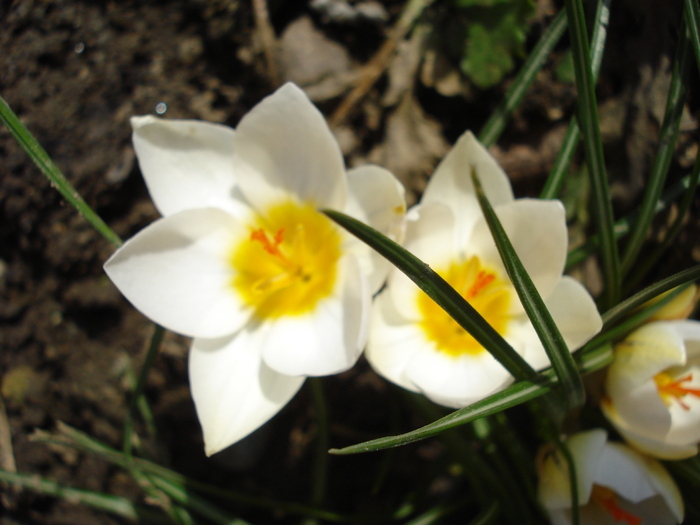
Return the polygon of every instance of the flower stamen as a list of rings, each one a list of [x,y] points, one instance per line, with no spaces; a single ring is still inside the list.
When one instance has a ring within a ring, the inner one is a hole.
[[[660,396],[666,405],[670,406],[673,401],[677,401],[684,410],[688,410],[691,408],[681,400],[687,395],[693,395],[700,398],[700,388],[693,388],[681,385],[692,380],[692,373],[688,374],[677,379],[672,378],[669,374],[662,372],[653,377],[656,384]]]
[[[641,525],[642,519],[627,511],[619,506],[618,497],[616,493],[610,489],[606,487],[594,484],[591,496],[591,500],[597,504],[606,512],[610,515],[615,522],[619,523],[623,522],[629,525]]]

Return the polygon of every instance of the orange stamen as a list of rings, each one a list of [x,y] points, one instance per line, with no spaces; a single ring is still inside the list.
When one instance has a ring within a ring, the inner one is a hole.
[[[641,525],[642,519],[629,512],[621,508],[618,503],[618,497],[613,491],[605,487],[595,485],[593,489],[592,499],[601,506],[604,510],[608,512],[615,522],[624,522],[630,525]]]
[[[685,395],[693,395],[700,398],[700,389],[681,386],[681,384],[692,380],[692,374],[688,374],[675,380],[665,373],[659,373],[654,378],[660,395],[667,405],[674,399],[678,402],[683,409],[688,410],[691,408],[681,400]]]
[[[474,282],[471,286],[467,292],[466,297],[468,299],[472,299],[478,295],[482,290],[492,283],[495,279],[495,275],[491,273],[481,270],[478,274]]]
[[[259,229],[252,231],[250,238],[253,241],[257,241],[261,243],[264,250],[272,255],[285,259],[278,246],[284,241],[284,229],[278,230],[271,241],[264,229],[260,228]]]

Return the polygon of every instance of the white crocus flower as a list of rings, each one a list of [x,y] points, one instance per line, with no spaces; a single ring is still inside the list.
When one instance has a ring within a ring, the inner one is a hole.
[[[684,509],[681,495],[672,478],[658,461],[640,454],[625,445],[607,442],[607,433],[601,428],[573,435],[566,442],[573,460],[576,472],[580,525],[673,525],[683,521]],[[571,487],[568,466],[562,454],[551,446],[544,446],[538,456],[538,469],[539,479],[538,496],[541,503],[548,510],[552,525],[572,525]]]
[[[616,346],[614,360],[608,370],[607,385],[607,397],[601,405],[606,416],[628,442],[643,452],[662,459],[683,459],[697,454],[700,440],[700,322],[692,320],[658,321],[644,325]]]
[[[346,371],[356,362],[366,342],[371,297],[380,287],[389,268],[387,263],[316,210],[325,207],[348,213],[389,235],[399,230],[405,208],[403,187],[389,172],[373,165],[345,172],[341,151],[322,116],[300,89],[289,83],[252,109],[234,130],[224,126],[195,121],[169,121],[147,116],[132,119],[134,147],[154,204],[164,216],[133,237],[110,258],[104,269],[120,290],[143,314],[169,329],[194,338],[189,356],[190,386],[209,455],[241,439],[272,417],[296,394],[307,376],[320,376]]]
[[[571,350],[578,348],[601,328],[601,319],[588,292],[574,279],[563,275],[568,245],[564,208],[560,202],[529,199],[514,200],[508,178],[492,157],[471,133],[467,131],[437,168],[426,189],[420,205],[412,209],[407,216],[405,248],[427,263],[444,278],[536,369],[548,367],[549,361],[508,277],[477,200],[469,173],[475,170],[506,232]],[[437,403],[455,408],[466,406],[501,389],[512,381],[512,377],[493,357],[413,283],[396,269],[391,271],[386,289],[377,297],[366,356],[376,371],[389,380],[409,390],[422,393]]]

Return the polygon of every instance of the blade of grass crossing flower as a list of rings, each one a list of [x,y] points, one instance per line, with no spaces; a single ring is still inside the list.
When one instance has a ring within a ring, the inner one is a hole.
[[[616,303],[621,292],[621,278],[618,249],[614,234],[613,216],[610,193],[605,168],[594,83],[590,60],[590,54],[583,8],[581,0],[565,0],[572,50],[578,97],[577,111],[579,124],[581,128],[593,195],[593,204],[601,246],[600,256],[605,288],[602,295],[603,303],[609,307]]]
[[[426,264],[396,243],[362,222],[334,210],[320,210],[331,219],[374,249],[388,260],[413,281],[479,343],[491,353],[515,378],[535,380],[537,376],[536,372],[470,304],[441,277]]]
[[[570,486],[571,504],[571,511],[572,525],[579,525],[579,512],[578,489],[578,481],[575,463],[568,447],[563,441],[557,439],[557,447],[566,461],[568,468],[568,474]]]
[[[340,455],[361,453],[375,451],[404,445],[428,438],[455,427],[466,424],[484,416],[494,414],[526,402],[550,392],[557,383],[556,375],[552,369],[548,369],[540,374],[537,383],[526,381],[520,381],[503,390],[467,407],[458,410],[442,418],[420,428],[397,436],[388,436],[353,445],[340,449],[330,449],[330,453]],[[585,374],[608,366],[612,361],[613,355],[611,346],[603,345],[595,348],[591,347],[584,352],[580,351],[575,355],[580,373]]]
[[[487,148],[496,142],[506,125],[507,119],[519,104],[545,62],[550,56],[552,51],[560,40],[566,29],[566,13],[562,10],[558,16],[554,19],[531,52],[527,60],[516,77],[501,103],[493,112],[479,134],[479,141]]]
[[[540,198],[545,199],[553,199],[558,195],[579,142],[580,136],[580,128],[576,116],[572,116],[568,128],[556,159],[541,193]],[[597,7],[592,38],[591,55],[591,66],[594,79],[598,77],[607,35],[607,28],[610,16],[610,6],[611,0],[600,0]]]
[[[672,77],[667,99],[665,113],[659,138],[659,144],[642,202],[639,208],[639,213],[631,231],[622,260],[622,270],[625,274],[629,272],[633,265],[637,265],[637,258],[646,238],[647,233],[654,215],[655,208],[662,191],[675,150],[676,143],[678,138],[681,118],[686,97],[686,85],[688,81],[691,62],[691,49],[690,40],[686,33],[686,24],[682,24],[679,39],[677,55],[674,61]]]
[[[92,209],[82,198],[71,184],[67,180],[46,152],[31,133],[12,110],[4,99],[0,96],[0,118],[17,141],[41,171],[49,180],[52,186],[56,188],[63,196],[105,239],[117,247],[123,244],[121,240]]]
[[[582,381],[570,352],[559,330],[546,307],[540,295],[514,249],[493,209],[487,199],[476,171],[472,170],[471,176],[478,200],[507,272],[517,292],[522,304],[540,339],[561,384],[570,410],[584,404],[585,394]]]
[[[612,326],[629,312],[660,295],[672,289],[692,282],[700,277],[700,265],[696,265],[692,267],[673,275],[654,284],[644,289],[620,303],[603,314],[604,328]]]
[[[612,341],[622,338],[647,321],[654,313],[662,308],[685,290],[687,285],[681,285],[653,304],[638,312],[636,312],[619,323],[604,329],[603,331],[588,342],[579,352],[585,352],[589,350],[607,344]]]

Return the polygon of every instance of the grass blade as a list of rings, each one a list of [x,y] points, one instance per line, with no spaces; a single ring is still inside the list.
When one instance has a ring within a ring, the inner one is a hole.
[[[105,239],[117,247],[123,244],[121,240],[92,209],[82,198],[71,184],[67,180],[43,148],[15,114],[4,99],[0,96],[0,118],[20,145],[49,180],[52,186],[56,188],[63,196]]]
[[[679,36],[679,48],[674,62],[672,78],[667,99],[665,113],[659,138],[659,144],[642,202],[638,210],[638,216],[631,231],[622,260],[622,272],[627,273],[637,262],[637,258],[646,238],[647,233],[654,215],[655,208],[661,194],[675,150],[686,96],[686,85],[688,81],[691,59],[691,49],[690,40],[686,34],[685,24],[683,24]]]
[[[581,406],[585,400],[585,394],[582,381],[570,352],[561,334],[545,304],[505,232],[496,214],[488,201],[475,170],[472,170],[471,176],[481,208],[507,272],[517,292],[523,306],[536,331],[562,386],[569,410]]]
[[[606,175],[593,75],[591,67],[589,46],[583,9],[581,0],[565,0],[566,11],[569,22],[569,32],[571,41],[576,82],[579,100],[577,108],[579,124],[581,128],[593,195],[594,214],[597,219],[597,228],[601,246],[600,257],[604,282],[603,303],[608,306],[615,304],[621,293],[621,276],[618,249],[615,238],[610,191]]]
[[[692,173],[682,179],[665,191],[657,203],[654,213],[659,213],[665,209],[682,194],[684,195],[684,201],[689,198],[688,208],[692,202],[693,195],[698,183],[698,177],[700,173],[700,152],[696,160],[696,165]],[[581,262],[592,253],[594,252],[599,244],[598,240],[598,236],[594,235],[588,239],[586,243],[570,252],[567,258],[567,269]],[[629,233],[631,226],[636,219],[638,213],[634,212],[615,222],[614,231],[616,239],[622,238]]]
[[[603,314],[604,327],[608,327],[613,325],[627,314],[645,303],[666,292],[700,278],[700,265],[696,265],[671,276],[648,287],[615,306]]]
[[[334,210],[320,210],[331,219],[374,249],[388,260],[414,282],[478,342],[486,349],[517,379],[529,379],[534,381],[537,376],[536,372],[470,304],[441,277],[426,264],[396,243],[362,222]]]
[[[561,11],[544,33],[532,51],[508,90],[503,101],[492,113],[489,119],[483,127],[478,137],[479,141],[487,148],[495,143],[505,127],[508,118],[519,104],[541,68],[546,61],[566,30],[566,12]]]
[[[0,469],[0,481],[44,495],[60,498],[77,505],[83,505],[120,516],[132,520],[142,520],[152,523],[172,523],[169,519],[161,512],[137,506],[127,499],[122,497],[63,486],[56,482],[33,475],[8,472]]]
[[[539,397],[551,391],[557,383],[556,375],[551,368],[540,374],[537,382],[521,381],[468,407],[458,410],[442,418],[420,428],[397,436],[388,436],[338,449],[330,449],[330,453],[340,455],[354,454],[380,450],[404,445],[430,437],[450,429],[470,422],[484,416],[494,414]],[[575,357],[577,361],[579,373],[585,374],[607,366],[612,362],[612,349],[608,346],[602,345],[595,348],[591,347],[585,352],[578,352]]]
[[[580,136],[580,128],[576,116],[573,116],[570,122],[558,154],[541,194],[540,199],[553,199],[558,195],[579,142]],[[594,79],[598,77],[607,35],[607,28],[610,16],[610,6],[611,0],[601,0],[598,4],[593,31],[591,53],[591,66]]]

